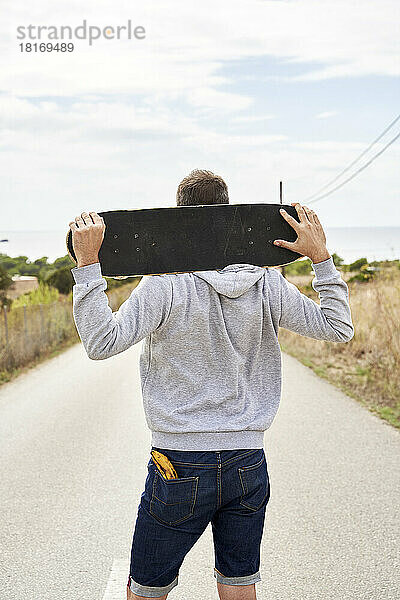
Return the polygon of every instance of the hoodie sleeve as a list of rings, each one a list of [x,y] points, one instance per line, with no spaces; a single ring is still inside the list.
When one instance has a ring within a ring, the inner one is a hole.
[[[73,287],[73,314],[78,333],[89,358],[96,360],[105,359],[122,352],[140,341],[156,329],[162,326],[168,317],[172,299],[171,283],[164,276],[144,276],[125,302],[113,313],[108,303],[108,298],[105,292],[107,288],[107,282],[102,276],[100,262],[70,269],[76,283]]]
[[[320,301],[319,305],[312,299],[301,293],[295,285],[289,282],[280,274],[281,311],[280,315],[279,326],[290,330],[303,336],[333,342],[348,342],[354,335],[354,328],[352,322],[349,301],[349,292],[347,284],[342,278],[340,273],[336,268],[332,257],[326,260],[312,265],[315,275],[312,284],[313,289],[318,293]]]

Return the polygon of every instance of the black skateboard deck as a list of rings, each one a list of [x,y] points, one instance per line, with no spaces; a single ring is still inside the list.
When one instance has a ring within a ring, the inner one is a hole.
[[[99,260],[103,275],[109,277],[177,273],[221,269],[231,264],[244,263],[265,267],[283,265],[294,261],[303,255],[273,244],[274,239],[282,239],[293,242],[298,235],[279,212],[282,207],[299,222],[295,207],[283,204],[217,204],[215,205],[183,206],[160,208],[107,211],[98,213],[103,219],[106,227],[103,242],[99,252]],[[72,244],[72,233],[69,229],[67,236],[67,246],[70,257],[76,262],[76,258]]]

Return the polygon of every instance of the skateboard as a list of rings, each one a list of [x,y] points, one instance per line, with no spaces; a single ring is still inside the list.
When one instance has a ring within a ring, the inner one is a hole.
[[[103,219],[106,227],[103,242],[98,254],[103,276],[119,278],[140,275],[150,275],[222,269],[230,264],[243,263],[266,267],[284,265],[294,261],[303,255],[288,249],[274,245],[273,240],[280,238],[291,242],[297,239],[296,232],[279,213],[281,207],[299,222],[296,209],[288,204],[224,204],[168,207],[147,209],[119,210],[98,213]],[[72,243],[72,233],[69,229],[66,240],[69,255],[76,264],[76,258]]]

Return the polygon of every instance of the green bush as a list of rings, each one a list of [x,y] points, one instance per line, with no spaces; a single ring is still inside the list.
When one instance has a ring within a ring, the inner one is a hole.
[[[47,284],[57,289],[61,294],[68,295],[72,289],[74,282],[70,266],[66,266],[61,268],[57,269],[50,274],[45,280]]]
[[[358,259],[349,265],[349,271],[356,271],[360,270],[363,265],[368,265],[368,261],[366,257],[365,257]]]
[[[12,279],[8,274],[6,270],[0,265],[0,306],[7,305],[11,304],[9,300],[6,296],[6,290],[10,287],[12,283]]]
[[[53,266],[58,269],[64,267],[68,267],[72,268],[76,266],[68,254],[66,255],[58,258],[53,262]]]
[[[0,264],[11,276],[17,274],[21,275],[36,276],[39,280],[44,281],[55,271],[64,267],[74,268],[75,264],[71,259],[68,254],[58,258],[52,263],[48,263],[48,257],[45,256],[37,259],[32,262],[29,260],[27,256],[10,257],[6,254],[0,253]]]
[[[306,258],[304,259],[299,259],[285,266],[285,272],[289,275],[299,275],[308,274],[312,271],[310,259]]]
[[[348,279],[348,282],[358,281],[362,282],[366,282],[370,281],[374,278],[375,272],[375,268],[369,266],[367,262],[366,264],[361,265],[360,272]]]
[[[338,266],[342,266],[344,262],[344,259],[337,254],[338,253],[333,253],[332,255],[333,261],[336,267]]]

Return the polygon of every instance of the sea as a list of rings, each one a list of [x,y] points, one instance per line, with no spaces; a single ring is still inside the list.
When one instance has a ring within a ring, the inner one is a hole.
[[[348,264],[364,256],[369,262],[376,260],[389,260],[400,259],[400,227],[391,227],[381,226],[379,227],[324,227],[327,240],[327,247],[329,252],[338,254]],[[56,258],[67,255],[66,244],[66,231],[45,230],[41,231],[10,231],[0,230],[0,252],[13,257],[20,256],[27,256],[30,261],[47,256],[49,262],[53,262]]]

